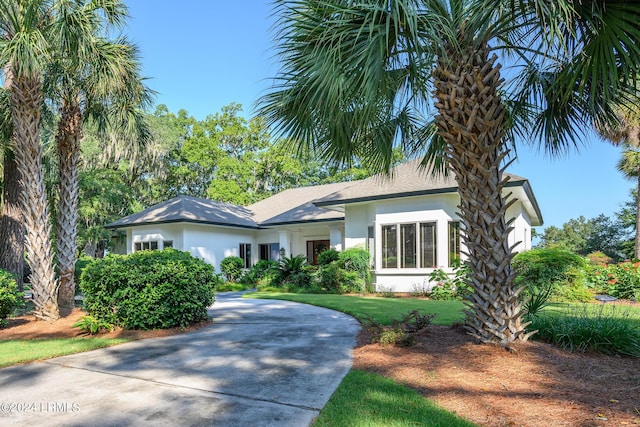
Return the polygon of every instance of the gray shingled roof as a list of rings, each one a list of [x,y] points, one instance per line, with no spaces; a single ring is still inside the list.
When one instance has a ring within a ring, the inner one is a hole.
[[[433,176],[430,170],[420,166],[420,158],[399,165],[392,169],[389,175],[379,174],[366,179],[353,182],[350,186],[346,187],[324,197],[320,197],[315,200],[316,206],[328,206],[363,201],[441,193],[456,192],[458,186],[453,174]],[[506,174],[511,177],[510,183],[527,181],[523,178],[512,174]]]
[[[254,220],[262,226],[266,226],[287,223],[308,222],[334,220],[340,220],[344,218],[344,214],[339,212],[316,207],[312,202],[316,199],[323,197],[350,186],[355,182],[343,182],[309,187],[305,187],[286,190],[273,196],[258,202],[247,207],[254,213]]]
[[[425,168],[419,168],[420,160],[413,160],[393,168],[390,175],[378,175],[362,180],[291,189],[282,192],[247,207],[184,196],[180,196],[153,206],[143,211],[121,219],[106,226],[112,228],[149,224],[177,222],[190,222],[249,228],[256,228],[286,224],[339,220],[344,219],[344,213],[338,211],[344,204],[375,200],[431,194],[452,193],[457,191],[457,184],[452,174],[445,176],[434,176]],[[521,187],[525,202],[535,218],[534,222],[542,222],[542,216],[528,181],[524,178],[508,173],[511,179],[507,186]]]
[[[187,222],[239,227],[248,228],[258,228],[258,224],[253,220],[251,211],[244,207],[236,205],[186,196],[179,196],[167,201],[157,204],[137,213],[127,216],[104,227],[109,228],[116,228],[137,225],[182,222]]]

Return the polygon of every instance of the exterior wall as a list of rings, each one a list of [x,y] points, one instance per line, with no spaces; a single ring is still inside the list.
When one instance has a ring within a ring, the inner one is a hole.
[[[436,255],[437,267],[449,272],[448,245],[448,227],[450,222],[459,220],[456,214],[458,202],[458,196],[446,194],[376,202],[373,206],[375,217],[375,237],[374,278],[377,289],[398,292],[410,292],[418,288],[429,286],[428,276],[434,270],[434,266],[426,268],[382,268],[382,225],[432,222],[436,223]]]
[[[170,240],[173,241],[173,247],[180,250],[184,250],[183,245],[183,224],[159,224],[157,225],[152,225],[135,227],[127,229],[127,253],[131,253],[135,250],[134,247],[135,243],[140,242],[158,241],[158,249],[163,249],[162,242]]]
[[[372,257],[374,266],[374,282],[378,290],[388,290],[396,292],[410,292],[417,289],[430,288],[431,285],[428,280],[429,274],[434,271],[435,267],[451,273],[453,269],[449,268],[448,239],[448,226],[450,221],[460,221],[457,214],[459,198],[456,194],[443,194],[392,200],[387,200],[365,203],[351,206],[347,205],[345,211],[345,248],[361,245],[367,246],[368,227],[374,226],[374,244]],[[420,223],[422,222],[436,222],[436,248],[437,266],[426,268],[382,268],[382,225]],[[507,218],[514,218],[514,230],[510,233],[509,242],[516,251],[531,249],[531,231],[530,220],[521,203],[517,201],[507,212]],[[463,253],[465,248],[462,242],[461,247]]]
[[[259,256],[255,233],[255,230],[223,227],[195,224],[184,224],[184,233],[183,250],[188,251],[194,256],[197,256],[214,265],[216,272],[220,272],[220,262],[225,258],[229,256],[239,256],[239,243],[247,243],[251,244],[251,255],[252,263],[257,262]]]

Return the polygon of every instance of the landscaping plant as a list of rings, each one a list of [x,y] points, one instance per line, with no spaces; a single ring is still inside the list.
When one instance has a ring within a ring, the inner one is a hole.
[[[220,267],[221,271],[229,282],[235,283],[240,279],[244,266],[244,262],[241,257],[234,256],[230,256],[223,259],[220,263]]]
[[[23,303],[23,293],[17,290],[17,283],[12,274],[4,270],[0,269],[0,327],[4,327],[7,323],[6,318],[13,313],[15,309],[20,307]]]
[[[182,327],[208,319],[207,309],[214,301],[214,288],[220,279],[215,273],[213,266],[187,253],[173,249],[166,249],[161,251],[141,251],[126,255],[111,255],[87,265],[81,276],[81,288],[84,294],[83,305],[88,314],[101,321],[131,329],[144,329]]]

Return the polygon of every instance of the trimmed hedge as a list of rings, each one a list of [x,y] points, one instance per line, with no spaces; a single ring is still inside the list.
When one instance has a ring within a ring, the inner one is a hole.
[[[188,253],[172,249],[166,249],[161,251],[141,251],[126,255],[110,255],[102,259],[98,259],[86,266],[81,276],[80,286],[84,296],[83,304],[86,311],[97,319],[129,329],[145,329],[183,327],[208,319],[207,308],[214,302],[215,294],[214,289],[219,280],[212,266],[201,259],[192,256]]]
[[[5,323],[5,319],[12,314],[14,310],[22,305],[23,301],[23,294],[17,291],[17,284],[12,274],[4,270],[0,269],[0,326]]]

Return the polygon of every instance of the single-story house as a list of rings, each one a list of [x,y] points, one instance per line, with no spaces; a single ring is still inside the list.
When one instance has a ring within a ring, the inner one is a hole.
[[[248,268],[259,260],[276,260],[281,256],[304,254],[310,264],[316,264],[318,253],[328,248],[339,250],[359,246],[371,252],[374,281],[378,289],[408,292],[425,285],[429,275],[435,268],[450,269],[454,259],[461,254],[460,224],[456,209],[459,202],[456,182],[452,174],[435,176],[419,165],[419,161],[410,161],[394,168],[390,176],[380,175],[361,180],[285,190],[280,193],[249,206],[241,206],[185,196],[180,196],[156,205],[107,225],[108,229],[117,229],[126,233],[126,252],[171,247],[189,252],[211,263],[219,271],[220,262],[227,256],[240,256]],[[509,192],[518,200],[507,211],[507,219],[514,218],[510,241],[517,251],[531,249],[531,227],[542,225],[542,216],[528,179],[510,174],[504,193]]]

